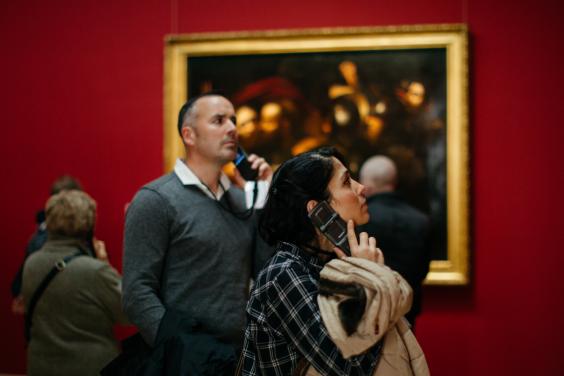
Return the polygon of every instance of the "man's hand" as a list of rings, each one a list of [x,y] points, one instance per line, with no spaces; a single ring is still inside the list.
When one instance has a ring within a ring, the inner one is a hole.
[[[258,179],[266,181],[269,183],[271,182],[273,173],[271,166],[267,163],[265,159],[254,154],[250,154],[248,157],[248,160],[251,164],[251,168],[257,170],[258,174]]]
[[[250,154],[247,158],[250,164],[252,169],[257,170],[258,180],[266,181],[269,183],[271,182],[273,173],[271,166],[267,163],[265,159],[254,154]],[[240,175],[239,171],[235,167],[233,179],[236,185],[240,187],[244,187],[246,182],[244,178]]]

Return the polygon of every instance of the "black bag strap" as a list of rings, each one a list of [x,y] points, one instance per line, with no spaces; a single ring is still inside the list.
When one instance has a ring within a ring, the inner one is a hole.
[[[85,254],[82,250],[71,255],[67,256],[62,259],[57,261],[53,267],[41,282],[38,287],[35,291],[30,300],[29,306],[26,311],[25,320],[25,324],[24,333],[26,341],[29,342],[30,338],[30,333],[32,322],[32,318],[35,307],[39,299],[42,295],[45,290],[52,280],[58,273],[64,270],[71,261],[77,257]]]

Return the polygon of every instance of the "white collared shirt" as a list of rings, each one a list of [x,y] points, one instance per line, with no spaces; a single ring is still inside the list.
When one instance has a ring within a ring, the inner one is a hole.
[[[211,199],[220,200],[223,195],[231,186],[231,182],[225,173],[221,172],[220,179],[220,185],[214,198],[211,192],[185,163],[179,158],[175,162],[174,172],[179,178],[183,185],[195,185]],[[269,187],[269,183],[265,181],[259,181],[257,199],[254,205],[255,209],[261,209],[264,205]],[[246,182],[245,189],[246,207],[250,208],[252,204],[253,198],[254,182]]]
[[[231,186],[231,182],[227,176],[222,172],[220,176],[220,185],[214,198],[212,193],[201,181],[187,165],[179,157],[176,161],[174,169],[175,174],[178,176],[183,185],[195,185],[199,188],[209,197],[216,200],[220,200],[223,195]]]

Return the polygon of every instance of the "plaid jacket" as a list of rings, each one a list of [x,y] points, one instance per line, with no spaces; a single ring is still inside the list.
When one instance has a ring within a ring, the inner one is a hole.
[[[319,273],[325,263],[319,258],[309,254],[295,246],[287,243],[280,243],[275,255],[259,275],[247,306],[247,324],[242,355],[243,359],[242,375],[273,375],[288,376],[293,374],[300,360],[304,359],[323,375],[372,375],[379,358],[381,342],[365,353],[345,360],[330,338],[321,318],[317,302]]]

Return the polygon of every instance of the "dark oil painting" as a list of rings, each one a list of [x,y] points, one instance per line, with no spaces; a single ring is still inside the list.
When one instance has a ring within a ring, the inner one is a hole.
[[[429,215],[433,229],[433,260],[447,260],[446,243],[446,117],[447,100],[446,47],[395,50],[208,56],[188,58],[188,97],[212,90],[221,92],[233,102],[236,110],[238,131],[241,144],[248,152],[262,155],[275,167],[293,155],[324,145],[334,145],[347,157],[352,174],[356,175],[364,160],[375,154],[384,154],[394,160],[398,168],[398,191],[413,205]]]

